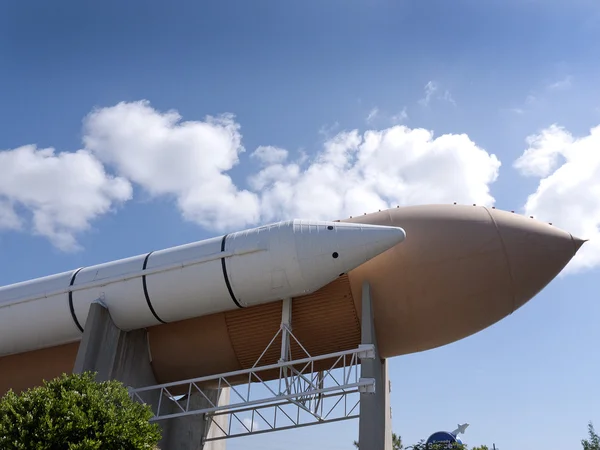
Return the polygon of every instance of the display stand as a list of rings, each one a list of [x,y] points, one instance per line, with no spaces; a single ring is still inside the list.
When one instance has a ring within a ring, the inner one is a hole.
[[[160,449],[225,449],[225,439],[359,418],[359,445],[361,450],[391,450],[391,424],[386,361],[378,356],[370,288],[365,282],[362,293],[362,326],[361,343],[358,348],[312,357],[293,333],[292,299],[284,299],[282,303],[282,318],[280,328],[252,367],[247,369],[175,382],[157,384],[152,374],[145,330],[123,332],[113,324],[107,309],[99,302],[92,304],[75,366],[75,372],[90,370],[98,371],[99,379],[118,379],[127,385],[132,399],[151,405],[154,416],[151,421],[161,422],[164,431]],[[280,358],[275,364],[262,364],[261,360],[272,345],[280,345]],[[300,349],[304,357],[292,359],[292,345]],[[266,373],[270,374],[268,382],[263,379]],[[177,397],[174,392],[185,394]]]

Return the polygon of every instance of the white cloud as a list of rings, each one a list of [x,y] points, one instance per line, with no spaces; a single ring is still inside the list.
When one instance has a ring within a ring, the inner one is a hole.
[[[367,116],[366,121],[368,123],[372,123],[372,122],[377,116],[379,112],[379,109],[376,107],[372,109]]]
[[[543,130],[538,135],[532,135],[527,137],[526,141],[530,147],[514,162],[514,167],[524,175],[531,176],[545,177],[556,168],[560,157],[573,142],[572,136],[556,125],[553,125],[548,128]]]
[[[528,94],[525,100],[525,104],[530,105],[531,105],[537,101],[537,97],[536,96],[532,94]]]
[[[497,179],[500,161],[480,148],[465,135],[444,135],[434,138],[430,131],[422,129],[411,129],[404,126],[395,126],[384,130],[370,130],[362,135],[356,130],[340,133],[325,143],[324,148],[305,165],[295,162],[275,164],[265,168],[251,178],[250,183],[254,190],[261,193],[263,218],[269,220],[284,217],[340,218],[401,204],[466,202],[491,205],[494,201],[488,187]]]
[[[113,166],[119,174],[137,184],[153,196],[167,195],[174,198],[184,218],[210,229],[222,230],[246,226],[259,220],[259,203],[256,194],[238,188],[226,172],[233,168],[238,162],[239,154],[245,151],[241,144],[240,128],[231,115],[225,115],[217,118],[207,117],[205,121],[194,121],[182,122],[178,113],[174,111],[162,113],[154,109],[145,101],[130,103],[122,103],[93,111],[84,121],[84,141],[86,148],[105,163]]]
[[[524,115],[525,113],[530,111],[530,108],[534,107],[535,104],[538,100],[535,95],[531,94],[528,94],[524,101],[522,105],[516,107],[508,108],[508,111],[515,114],[520,115]]]
[[[61,249],[76,247],[75,234],[88,228],[91,221],[110,210],[114,203],[130,199],[132,191],[131,183],[135,183],[152,196],[173,198],[184,217],[209,230],[236,229],[291,217],[334,219],[399,205],[456,201],[464,203],[494,204],[489,188],[498,176],[500,161],[479,147],[464,134],[450,134],[434,137],[432,132],[398,125],[382,130],[369,130],[362,134],[358,130],[338,132],[324,137],[323,147],[312,153],[300,152],[294,157],[285,149],[272,146],[260,146],[250,156],[261,164],[259,171],[234,183],[228,173],[237,163],[244,150],[239,126],[231,115],[186,122],[174,111],[158,112],[146,102],[133,102],[94,110],[84,120],[84,150],[56,155],[52,149],[39,150],[29,146],[0,154],[0,228],[19,228],[23,220],[15,206],[22,206],[33,213],[35,231],[48,237]],[[108,176],[105,167],[117,172],[118,178]],[[248,180],[251,191],[240,188]]]
[[[526,97],[522,105],[514,108],[509,108],[509,111],[519,115],[522,115],[544,102],[545,99],[549,98],[550,91],[568,90],[572,85],[572,76],[568,76],[563,79],[545,85],[545,86],[541,93],[530,92]]]
[[[253,152],[251,156],[259,160],[263,165],[267,165],[280,163],[286,160],[288,156],[287,150],[272,146],[260,146]]]
[[[394,125],[399,124],[407,120],[408,118],[407,108],[405,106],[402,110],[395,114],[390,115],[382,112],[379,108],[376,107],[371,110],[366,118],[366,123],[373,126],[377,119],[382,119],[386,120],[390,124]],[[331,132],[328,136],[327,134],[326,137],[332,137]],[[382,123],[382,120],[378,121]]]
[[[88,229],[92,220],[103,214],[109,212],[114,203],[127,200],[131,197],[132,189],[129,183],[123,178],[114,178],[106,173],[103,166],[89,152],[82,150],[72,153],[65,152],[56,154],[53,148],[38,149],[33,144],[10,150],[0,151],[0,227],[19,229],[25,224],[17,214],[14,207],[22,207],[30,213],[34,233],[47,237],[59,249],[70,251],[78,249],[76,234]]]
[[[419,100],[419,101],[422,105],[427,106],[435,93],[438,89],[438,84],[434,81],[429,81],[425,86],[424,88],[425,92],[425,97]]]
[[[249,430],[252,431],[256,431],[260,430],[260,427],[258,422],[253,420],[247,417],[242,420],[243,425]]]
[[[395,114],[390,117],[390,120],[392,124],[398,124],[408,119],[408,115],[406,106],[399,113]]]
[[[21,229],[22,225],[22,221],[15,211],[14,209],[14,205],[6,199],[2,199],[0,195],[0,230],[7,229],[11,230],[16,230]]]
[[[428,106],[429,104],[440,87],[438,83],[434,81],[430,81],[424,86],[425,96],[418,101],[423,106]],[[448,89],[446,89],[443,94],[437,96],[436,99],[446,101],[455,105],[456,103]]]
[[[326,141],[323,149],[310,159],[303,155],[296,161],[290,161],[287,150],[270,146],[259,146],[251,156],[262,162],[263,168],[249,179],[253,192],[240,190],[225,172],[235,165],[242,150],[239,127],[230,116],[199,122],[180,122],[180,116],[174,112],[161,113],[153,109],[145,102],[125,103],[95,111],[85,120],[85,146],[106,163],[115,167],[118,173],[143,187],[153,195],[171,195],[175,197],[184,216],[209,229],[235,228],[293,216],[304,217],[335,218],[398,204],[462,201],[490,204],[494,201],[489,192],[489,184],[496,180],[500,161],[475,145],[466,135],[445,135],[434,139],[430,131],[397,126],[382,131],[370,130],[362,136],[356,131],[339,133]]]
[[[319,129],[318,133],[326,138],[330,137],[334,132],[340,128],[340,124],[336,121],[331,125],[324,125]]]
[[[553,90],[562,90],[569,89],[572,85],[572,76],[568,76],[563,79],[555,82],[548,85],[548,89]]]
[[[591,239],[581,249],[564,271],[571,272],[600,265],[600,150],[600,126],[593,128],[587,136],[576,138],[563,128],[554,125],[528,138],[529,147],[513,165],[523,174],[540,178],[536,192],[530,195],[525,205],[525,212],[541,220],[550,222],[580,238]]]
[[[456,105],[456,103],[451,94],[449,90],[445,90],[444,94],[440,97],[441,99],[449,102],[453,104],[454,105]]]

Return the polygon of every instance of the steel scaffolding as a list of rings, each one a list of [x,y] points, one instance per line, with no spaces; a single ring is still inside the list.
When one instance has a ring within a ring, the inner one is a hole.
[[[375,394],[376,378],[361,376],[364,371],[361,362],[377,359],[376,345],[363,337],[363,342],[357,348],[323,355],[312,356],[292,332],[291,299],[284,299],[282,309],[282,321],[279,329],[253,366],[249,369],[138,388],[129,388],[130,397],[139,402],[148,403],[143,399],[158,398],[158,402],[151,402],[153,413],[152,421],[168,420],[190,415],[203,414],[210,427],[214,426],[218,431],[204,438],[204,442],[251,435],[359,418],[361,394]],[[278,343],[281,347],[280,359],[276,364],[261,365],[261,361],[269,349]],[[229,405],[219,405],[217,401],[209,392],[229,387],[231,396]],[[296,343],[306,356],[299,359],[291,359],[291,342]],[[205,400],[202,407],[195,406],[191,399],[199,395]],[[277,371],[279,375],[267,381],[263,379],[263,373]],[[216,419],[224,415],[228,415],[227,428],[222,427]],[[370,302],[367,315],[371,316]]]

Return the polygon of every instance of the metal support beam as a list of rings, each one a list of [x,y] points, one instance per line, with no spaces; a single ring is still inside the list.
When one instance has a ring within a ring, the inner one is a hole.
[[[203,443],[236,437],[359,418],[359,444],[361,450],[392,450],[391,414],[386,361],[381,359],[378,354],[369,284],[364,284],[362,296],[362,316],[361,343],[357,348],[324,355],[312,356],[294,335],[292,329],[292,299],[282,301],[282,319],[279,329],[251,368],[176,382],[130,389],[131,397],[139,401],[152,394],[160,398],[154,405],[152,422],[203,415],[212,429],[217,431],[203,438]],[[232,392],[229,404],[216,402],[210,392],[214,389],[228,388]],[[276,363],[266,365],[261,361],[271,346],[280,344],[280,356]],[[298,359],[292,359],[291,347],[292,339],[306,356]],[[275,380],[265,381],[260,375],[276,370],[280,374]],[[173,392],[188,392],[185,400],[172,402]],[[202,403],[190,401],[193,397],[204,399]],[[322,370],[326,360],[328,369]]]
[[[282,305],[282,316],[281,329],[282,335],[281,352],[281,356],[279,362],[283,362],[287,361],[291,358],[290,337],[291,330],[292,310],[292,298],[284,298]]]
[[[141,388],[130,388],[131,397],[139,401],[150,394],[158,396],[160,400],[153,404],[154,417],[150,421],[159,421],[203,415],[217,432],[205,437],[203,442],[218,441],[229,438],[269,432],[358,418],[359,392],[374,392],[374,378],[360,378],[359,363],[375,357],[374,345],[361,345],[357,348],[313,357],[292,333],[292,299],[284,299],[282,306],[282,317],[280,328],[252,367],[244,370]],[[212,399],[208,387],[229,388],[231,392],[230,403],[221,405]],[[271,346],[278,343],[280,338],[280,357],[277,363],[266,365],[260,362]],[[175,391],[188,393],[187,398],[194,396],[204,399],[204,405],[184,400],[174,403],[171,399]],[[306,356],[293,360],[291,352],[292,339]],[[273,370],[279,371],[279,377],[271,381],[263,381],[260,374]],[[328,361],[327,370],[323,370],[323,361]],[[246,384],[239,385],[239,379],[246,379]],[[316,370],[317,364],[321,370]]]
[[[387,374],[387,363],[379,357],[374,322],[370,286],[366,281],[362,288],[362,305],[361,346],[370,346],[374,352],[374,358],[361,361],[361,380],[373,380],[374,389],[370,391],[362,391],[360,397],[359,442],[359,450],[392,450],[391,411],[389,401],[389,382]]]
[[[177,420],[169,423],[164,441],[178,448],[202,448],[215,440],[224,445],[224,439],[344,420],[359,418],[359,445],[361,450],[392,450],[391,414],[386,360],[381,360],[378,351],[369,283],[364,283],[362,294],[362,312],[361,343],[358,348],[324,355],[312,356],[294,335],[292,329],[292,299],[283,299],[281,325],[274,337],[251,368],[228,373],[157,385],[148,385],[154,382],[150,367],[145,331],[125,333],[114,326],[107,309],[101,303],[94,303],[91,308],[74,371],[98,370],[102,379],[116,378],[130,385],[130,394],[135,400],[152,405],[154,414],[152,421]],[[261,360],[280,337],[280,359],[274,364],[261,364]],[[292,358],[291,345],[292,339],[306,356],[296,360]],[[261,374],[271,370],[278,370],[279,378],[268,382],[261,379]],[[181,400],[174,400],[173,392],[187,392]],[[140,383],[139,373],[147,374],[152,378]],[[240,377],[247,378],[243,389],[239,383]],[[328,370],[322,370],[323,361],[328,361]]]

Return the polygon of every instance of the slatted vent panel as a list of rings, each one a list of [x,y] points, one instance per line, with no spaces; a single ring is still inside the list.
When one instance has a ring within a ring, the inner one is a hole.
[[[320,355],[357,347],[360,342],[360,326],[351,293],[348,277],[343,276],[315,293],[294,299],[292,305],[292,332],[312,356]],[[277,302],[245,309],[236,310],[226,313],[226,321],[231,341],[238,360],[243,368],[251,368],[280,327],[282,302]],[[261,360],[261,365],[276,363],[280,356],[280,342],[279,337]],[[299,347],[292,341],[292,355],[295,360],[306,356]]]

